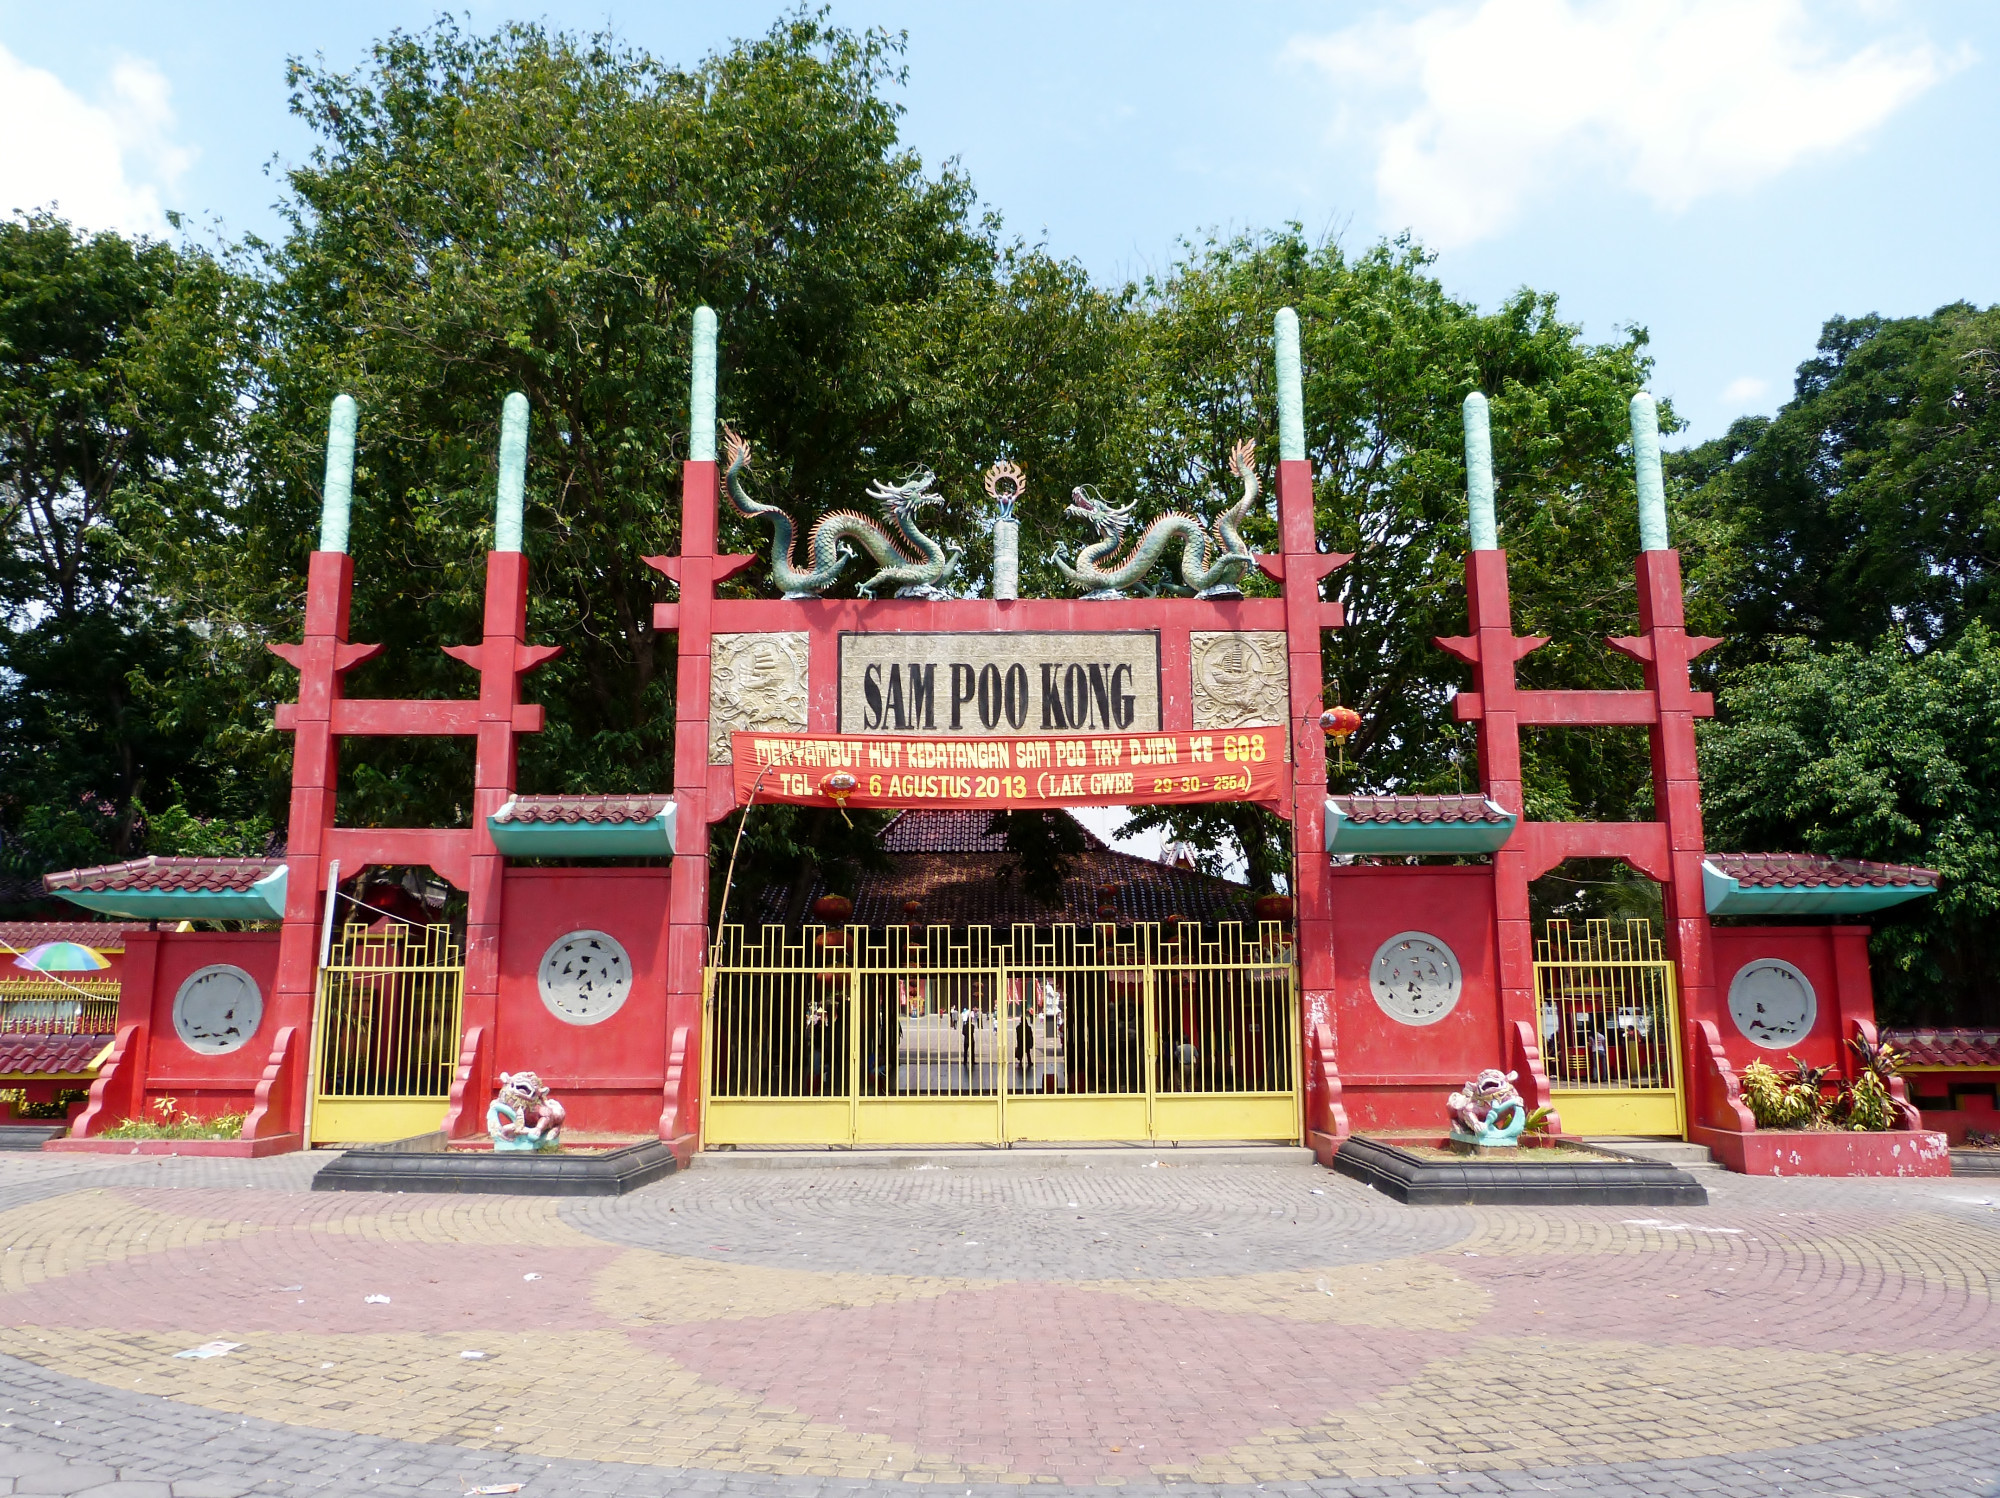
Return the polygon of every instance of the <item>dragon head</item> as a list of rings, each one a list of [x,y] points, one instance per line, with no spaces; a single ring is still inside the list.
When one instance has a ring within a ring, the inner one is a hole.
[[[936,475],[928,469],[919,468],[913,471],[899,484],[878,481],[871,483],[866,491],[867,496],[881,504],[892,516],[909,517],[921,508],[942,505],[943,497],[932,491]]]
[[[1091,486],[1085,485],[1073,489],[1070,505],[1066,507],[1066,513],[1089,521],[1107,534],[1122,535],[1131,525],[1136,509],[1136,501],[1123,507],[1114,506]]]

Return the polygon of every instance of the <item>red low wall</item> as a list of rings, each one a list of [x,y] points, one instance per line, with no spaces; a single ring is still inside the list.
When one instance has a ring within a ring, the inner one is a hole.
[[[668,869],[507,869],[505,876],[499,1003],[491,1054],[492,1074],[523,1069],[534,1070],[565,1105],[572,1133],[656,1134],[667,1066],[665,941],[669,874]],[[536,975],[550,945],[578,930],[598,930],[614,938],[626,951],[634,971],[631,991],[618,1011],[600,1022],[580,1026],[557,1016],[542,1000]],[[478,1100],[478,1118],[469,1121],[480,1133],[490,1092]]]
[[[1507,1048],[1500,1019],[1492,870],[1485,866],[1352,866],[1331,868],[1335,986],[1330,1015],[1305,1015],[1307,1034],[1319,1023],[1332,1034],[1339,1069],[1340,1101],[1352,1130],[1442,1126],[1447,1095],[1483,1068],[1506,1065]],[[1369,968],[1380,945],[1390,937],[1417,929],[1444,942],[1459,961],[1464,985],[1456,1006],[1440,1020],[1428,1025],[1407,1025],[1385,1013],[1371,992]]]
[[[1843,1042],[1852,1018],[1874,1022],[1874,1009],[1867,950],[1869,928],[1860,926],[1715,927],[1712,931],[1715,1013],[1687,1016],[1691,1022],[1709,1018],[1716,1023],[1728,1059],[1738,1071],[1756,1059],[1785,1070],[1790,1055],[1816,1066],[1832,1066],[1839,1075],[1853,1076],[1854,1055]],[[1761,1046],[1742,1033],[1731,1016],[1728,1004],[1729,986],[1742,969],[1760,957],[1786,961],[1803,973],[1815,992],[1818,1013],[1812,1031],[1800,1040],[1774,1049]]]
[[[1946,1135],[1935,1131],[1846,1132],[1760,1131],[1745,1133],[1696,1126],[1689,1131],[1694,1142],[1706,1145],[1725,1166],[1741,1173],[1777,1176],[1860,1177],[1945,1177],[1952,1172]]]

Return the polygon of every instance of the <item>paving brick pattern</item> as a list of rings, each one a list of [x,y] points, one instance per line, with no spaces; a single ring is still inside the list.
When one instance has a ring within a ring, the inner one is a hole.
[[[749,1171],[704,1166],[618,1200],[310,1194],[311,1157],[250,1162],[63,1155],[0,1162],[0,1493],[89,1493],[105,1498],[216,1498],[245,1493],[438,1493],[522,1481],[525,1494],[858,1495],[908,1491],[1266,1493],[1992,1494],[2000,1483],[2000,1194],[1971,1181],[1811,1182],[1708,1175],[1706,1209],[1410,1209],[1304,1163],[1207,1165],[1168,1155],[1069,1168],[1024,1161],[972,1168]],[[172,1355],[217,1338],[242,1345],[213,1359]]]

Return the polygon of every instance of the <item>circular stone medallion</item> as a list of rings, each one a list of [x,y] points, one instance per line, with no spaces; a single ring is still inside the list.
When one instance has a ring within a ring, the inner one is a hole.
[[[1782,1050],[1803,1040],[1813,1029],[1817,1015],[1816,993],[1801,969],[1778,958],[1761,958],[1744,965],[1732,979],[1728,994],[1728,1009],[1738,1030],[1754,1044],[1764,1049]]]
[[[545,1006],[558,1018],[575,1025],[599,1023],[617,1012],[628,996],[632,985],[632,970],[627,952],[615,938],[597,930],[577,930],[558,939],[546,950],[538,971],[538,989]]]
[[[198,969],[182,982],[176,994],[172,1014],[176,1034],[190,1049],[205,1055],[226,1055],[244,1046],[258,1030],[263,1014],[263,997],[253,977],[241,968],[230,964],[215,964]]]
[[[1370,985],[1375,1000],[1387,1015],[1406,1025],[1423,1026],[1435,1023],[1451,1012],[1462,994],[1462,977],[1459,963],[1450,948],[1440,939],[1422,932],[1411,931],[1392,936],[1379,947],[1369,969]]]

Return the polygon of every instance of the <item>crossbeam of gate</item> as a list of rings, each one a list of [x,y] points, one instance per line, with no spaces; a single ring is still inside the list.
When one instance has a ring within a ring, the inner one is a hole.
[[[1295,948],[1281,926],[1267,922],[1253,934],[1230,922],[1210,938],[1189,927],[1013,927],[1010,940],[985,927],[766,928],[753,940],[738,926],[724,927],[712,952],[705,987],[705,1144],[999,1144],[1026,1141],[1297,1140],[1299,1133]]]

